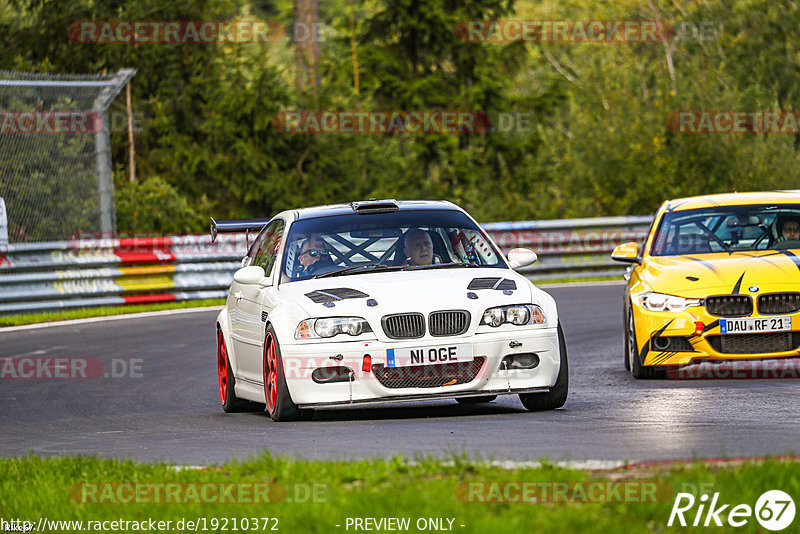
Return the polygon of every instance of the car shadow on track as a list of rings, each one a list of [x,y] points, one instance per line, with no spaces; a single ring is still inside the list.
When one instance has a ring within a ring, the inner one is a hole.
[[[462,405],[455,402],[439,402],[435,403],[427,402],[402,405],[378,405],[370,407],[355,407],[343,409],[327,408],[315,410],[312,422],[332,421],[407,420],[434,418],[446,418],[513,414],[528,413],[526,409],[509,404],[494,402],[477,405]],[[264,416],[268,417],[268,413],[264,412]]]

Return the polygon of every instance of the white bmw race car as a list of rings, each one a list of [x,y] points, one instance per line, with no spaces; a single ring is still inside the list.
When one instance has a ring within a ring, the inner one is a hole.
[[[531,411],[554,409],[564,405],[568,391],[568,367],[565,343],[554,299],[512,269],[536,262],[535,252],[514,248],[505,259],[490,237],[466,212],[450,202],[373,200],[279,212],[272,220],[212,221],[212,240],[218,232],[260,230],[231,285],[226,305],[217,318],[217,355],[220,398],[225,412],[267,409],[275,422],[311,417],[314,409],[399,401],[453,398],[462,403],[488,402],[503,394],[518,394],[524,406]]]

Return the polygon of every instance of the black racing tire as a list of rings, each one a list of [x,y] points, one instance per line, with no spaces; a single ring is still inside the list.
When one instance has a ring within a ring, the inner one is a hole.
[[[235,379],[227,352],[227,345],[221,328],[218,328],[217,343],[217,356],[218,380],[220,399],[224,412],[228,413],[247,412],[256,412],[264,410],[266,405],[237,398],[235,394]]]
[[[637,350],[638,346],[636,337],[632,306],[632,304],[626,320],[625,339],[625,344],[628,361],[628,368],[634,378],[647,380],[654,379],[660,379],[665,377],[665,372],[661,367],[643,365],[639,354]]]
[[[527,410],[534,412],[535,411],[553,410],[562,407],[565,403],[568,395],[569,383],[568,359],[565,338],[559,321],[557,329],[558,333],[560,360],[560,367],[556,382],[552,388],[547,392],[524,394],[519,395],[521,401]]]
[[[484,403],[488,403],[494,401],[497,397],[497,395],[487,395],[485,396],[461,397],[455,400],[460,404],[467,405],[471,405]]]
[[[266,407],[268,413],[275,422],[295,421],[313,416],[313,411],[309,414],[303,413],[307,410],[300,410],[291,398],[286,381],[279,343],[273,326],[269,324],[266,330],[263,357],[263,373]]]
[[[629,338],[627,334],[628,324],[628,314],[632,313],[632,309],[626,309],[623,306],[623,346],[624,344],[623,352],[624,366],[627,371],[631,371],[629,352],[630,348],[629,343]]]

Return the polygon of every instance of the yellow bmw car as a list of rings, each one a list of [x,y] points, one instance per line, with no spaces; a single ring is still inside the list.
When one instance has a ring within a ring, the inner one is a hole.
[[[636,378],[661,378],[682,366],[711,361],[791,358],[800,356],[800,191],[785,191],[710,195],[666,201],[659,209],[643,246],[634,242],[618,245],[611,255],[614,260],[630,263],[624,305],[625,365]]]

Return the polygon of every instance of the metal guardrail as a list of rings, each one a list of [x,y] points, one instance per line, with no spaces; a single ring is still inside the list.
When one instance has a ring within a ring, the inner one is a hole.
[[[63,242],[27,243],[0,245],[0,314],[48,311],[66,308],[180,301],[224,297],[248,245],[246,234],[221,234],[213,244],[209,235],[119,239],[80,239]],[[483,225],[504,252],[517,247],[532,248],[539,256],[539,263],[521,271],[533,281],[565,278],[581,278],[622,275],[626,268],[610,260],[609,254],[617,244],[628,241],[641,241],[647,233],[652,216],[493,223]]]
[[[569,278],[579,279],[595,277],[622,276],[627,267],[610,259],[610,254],[616,245],[631,241],[641,241],[646,238],[653,216],[629,216],[516,222],[490,223],[482,225],[504,252],[517,247],[530,248],[538,254],[539,260],[536,264],[520,271],[533,281],[542,281]]]
[[[55,310],[64,308],[178,301],[224,297],[233,275],[247,249],[247,236],[243,235],[225,235],[212,244],[209,235],[120,239],[80,239],[63,242],[25,243],[0,246],[0,314]]]

